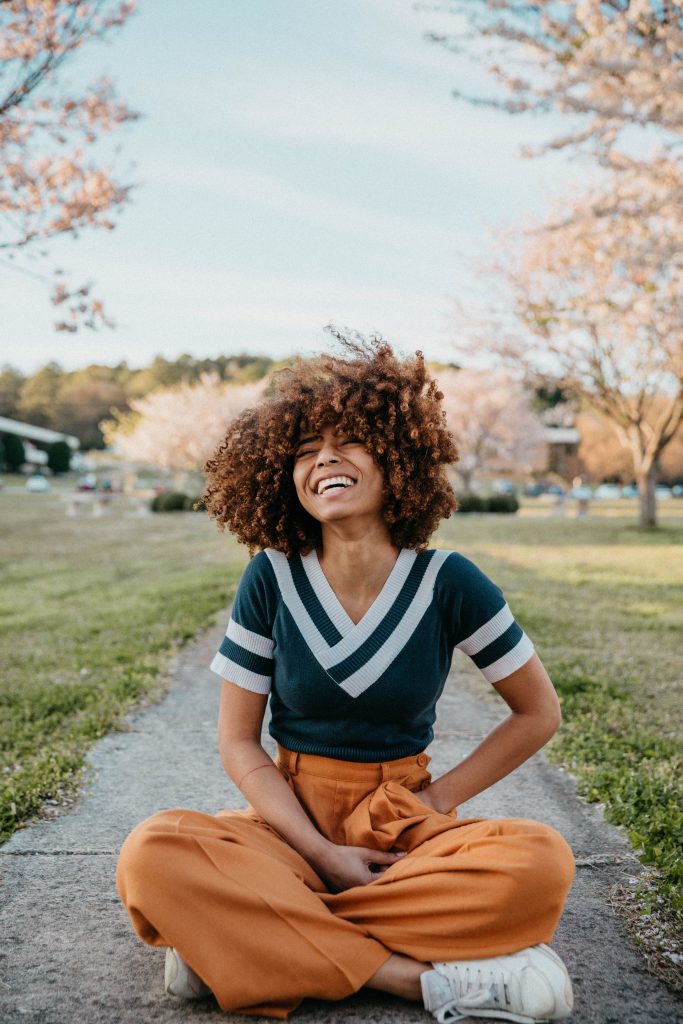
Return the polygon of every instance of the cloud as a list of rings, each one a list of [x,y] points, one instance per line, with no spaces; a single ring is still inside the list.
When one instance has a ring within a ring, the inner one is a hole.
[[[139,170],[150,184],[176,187],[195,191],[199,185],[203,194],[210,193],[217,197],[252,204],[260,208],[304,222],[326,231],[335,231],[347,237],[367,244],[370,239],[381,238],[386,245],[409,252],[422,248],[430,248],[452,253],[457,246],[469,240],[466,234],[446,224],[444,214],[437,223],[388,213],[331,194],[325,195],[293,185],[280,176],[264,171],[214,163],[171,162],[151,158],[141,163]]]
[[[283,355],[295,348],[318,349],[326,343],[320,328],[329,321],[367,331],[378,331],[410,350],[419,347],[432,349],[446,339],[449,301],[445,294],[415,289],[374,287],[292,275],[249,274],[240,272],[197,269],[192,266],[172,267],[127,264],[126,268],[104,267],[113,301],[124,319],[136,327],[124,331],[128,338],[146,338],[146,318],[153,324],[155,337],[186,338],[185,347],[197,352],[220,347],[233,352],[244,346]]]

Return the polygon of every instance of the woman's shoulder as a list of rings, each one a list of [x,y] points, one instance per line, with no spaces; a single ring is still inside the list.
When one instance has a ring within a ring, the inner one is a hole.
[[[251,558],[244,571],[242,578],[246,583],[263,586],[275,592],[280,592],[283,588],[287,589],[293,577],[297,575],[298,568],[302,565],[302,558],[297,552],[290,558],[283,552],[272,547],[264,547]]]
[[[494,586],[488,576],[469,558],[460,552],[450,549],[437,548],[435,549],[427,549],[438,555],[441,563],[436,577],[435,586],[438,590],[447,591],[450,597],[453,593],[466,594],[474,589],[478,589],[484,586]]]
[[[437,558],[440,564],[441,573],[447,576],[462,573],[473,570],[480,571],[473,561],[457,550],[448,548],[436,547],[438,548],[429,548],[424,552],[431,558]]]
[[[252,556],[247,563],[242,573],[240,580],[240,588],[260,586],[264,585],[269,586],[274,582],[274,576],[271,561],[268,556],[269,549],[262,549]]]

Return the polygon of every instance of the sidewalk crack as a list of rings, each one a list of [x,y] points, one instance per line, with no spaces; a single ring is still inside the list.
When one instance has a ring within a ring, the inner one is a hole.
[[[94,850],[90,849],[56,850],[28,849],[26,850],[0,850],[0,856],[15,856],[19,857],[24,856],[118,856],[118,850]]]

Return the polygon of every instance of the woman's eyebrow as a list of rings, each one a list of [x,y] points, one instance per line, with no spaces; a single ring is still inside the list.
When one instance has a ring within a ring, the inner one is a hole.
[[[321,439],[321,435],[314,435],[299,439],[296,443],[296,447],[299,447],[304,444],[313,441]]]

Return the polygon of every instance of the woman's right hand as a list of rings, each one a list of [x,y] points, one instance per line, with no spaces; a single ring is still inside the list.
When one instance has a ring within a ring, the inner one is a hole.
[[[368,884],[379,877],[390,866],[406,855],[402,852],[396,853],[373,850],[361,847],[338,845],[328,842],[324,851],[316,860],[313,867],[326,883],[332,892],[339,892],[355,886]]]

